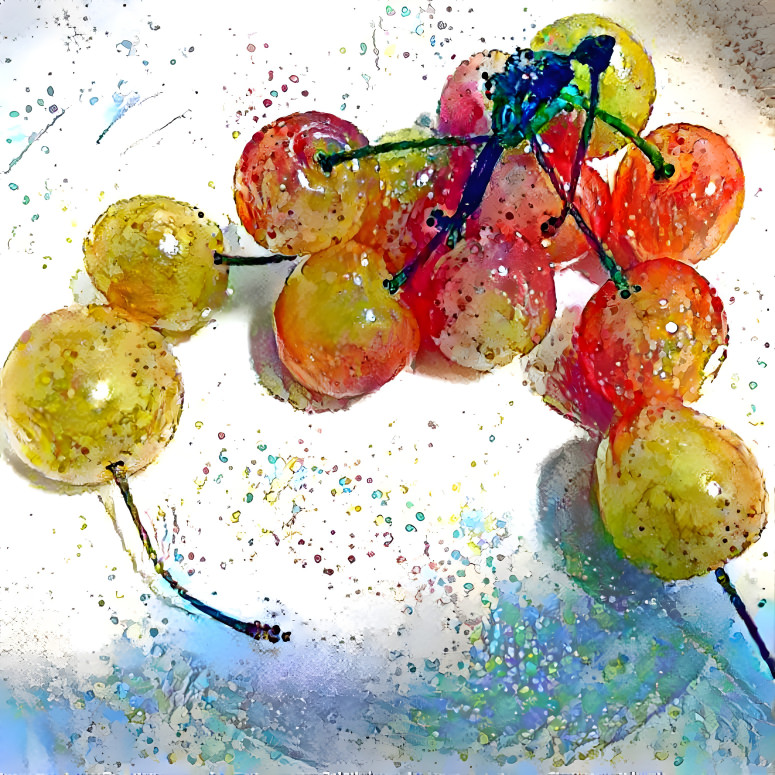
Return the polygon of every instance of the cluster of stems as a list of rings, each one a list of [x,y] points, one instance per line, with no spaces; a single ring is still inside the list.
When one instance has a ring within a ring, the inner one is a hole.
[[[620,267],[601,241],[595,234],[570,197],[543,153],[536,137],[543,127],[561,111],[580,108],[588,114],[579,144],[580,158],[574,166],[574,179],[569,187],[572,192],[575,188],[578,167],[588,144],[593,122],[597,118],[614,129],[643,152],[653,167],[655,180],[667,180],[674,174],[674,166],[665,160],[658,148],[637,134],[619,118],[597,107],[596,88],[590,98],[584,97],[573,85],[562,89],[556,98],[537,111],[527,126],[496,135],[430,137],[420,140],[393,141],[330,153],[319,153],[316,159],[322,170],[329,173],[336,165],[355,160],[373,157],[386,153],[444,147],[469,147],[484,146],[478,164],[490,146],[496,146],[489,169],[490,175],[503,149],[518,147],[528,141],[539,163],[548,174],[555,189],[563,202],[562,214],[552,224],[556,229],[567,214],[571,216],[597,253],[602,265],[624,299],[639,287],[630,287]],[[462,202],[454,215],[439,222],[437,234],[404,268],[385,283],[390,293],[395,293],[408,279],[413,270],[422,265],[445,240],[449,232],[459,233],[463,223],[475,210],[481,200],[467,204],[464,190]]]

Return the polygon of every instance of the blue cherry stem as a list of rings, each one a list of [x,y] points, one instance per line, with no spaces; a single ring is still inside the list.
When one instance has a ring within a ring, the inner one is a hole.
[[[718,568],[715,572],[716,579],[722,588],[727,594],[733,606],[746,627],[751,637],[758,648],[762,658],[769,669],[772,676],[775,680],[775,659],[769,651],[761,636],[757,626],[748,612],[745,605],[737,592],[728,575],[723,568]]]
[[[267,640],[273,643],[290,641],[291,632],[281,632],[280,626],[264,624],[257,620],[253,622],[245,622],[232,617],[209,605],[190,594],[186,588],[179,584],[164,566],[152,544],[148,534],[142,523],[128,484],[125,467],[123,461],[118,461],[107,466],[107,470],[111,473],[126,505],[142,541],[144,548],[156,571],[182,599],[201,612],[232,629],[257,640]]]

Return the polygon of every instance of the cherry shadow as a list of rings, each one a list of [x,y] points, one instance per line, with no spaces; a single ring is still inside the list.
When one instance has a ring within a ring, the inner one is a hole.
[[[539,538],[546,547],[556,552],[556,562],[583,590],[596,599],[605,598],[614,609],[624,611],[648,598],[664,596],[664,583],[652,574],[638,569],[618,551],[603,524],[595,498],[593,487],[597,440],[580,438],[568,442],[551,454],[543,463],[537,486],[537,498],[539,513],[537,528]]]

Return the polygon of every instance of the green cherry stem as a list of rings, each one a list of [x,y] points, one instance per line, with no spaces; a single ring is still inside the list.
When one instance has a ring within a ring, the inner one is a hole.
[[[751,637],[758,648],[763,660],[769,669],[774,679],[775,677],[775,659],[770,653],[760,634],[758,629],[731,581],[728,575],[722,567],[715,571],[715,578],[727,594],[733,606],[745,625]]]
[[[635,145],[648,159],[654,168],[654,177],[658,180],[667,180],[676,172],[674,165],[666,161],[657,147],[637,134],[623,121],[618,117],[596,107],[595,117],[606,123]],[[589,101],[572,89],[561,92],[560,98],[570,107],[589,110]]]
[[[258,640],[267,640],[273,643],[290,641],[291,632],[281,632],[279,625],[263,624],[259,621],[245,622],[234,618],[207,604],[192,595],[172,577],[159,558],[142,523],[128,484],[125,467],[123,461],[118,461],[107,466],[107,470],[111,473],[139,534],[145,550],[156,571],[180,597],[201,612],[236,631]]]
[[[331,153],[320,152],[314,157],[325,173],[330,173],[334,167],[344,162],[397,151],[414,150],[448,146],[456,147],[480,145],[487,142],[489,135],[478,136],[450,136],[432,137],[421,140],[404,140],[363,146],[359,148]],[[666,161],[657,147],[637,134],[621,118],[595,107],[595,117],[606,123],[641,150],[654,167],[656,179],[663,180],[672,177],[675,171],[674,165]],[[531,130],[538,134],[547,123],[559,113],[568,108],[575,108],[589,110],[589,102],[575,87],[571,86],[563,89],[554,101],[540,110],[531,123]],[[502,144],[506,147],[514,147],[524,141],[524,137],[519,134],[513,137],[502,137]]]
[[[331,153],[318,152],[315,158],[323,171],[328,174],[332,171],[333,167],[345,162],[392,152],[424,149],[448,146],[456,147],[483,144],[489,139],[490,135],[483,135],[479,136],[453,136],[431,137],[420,140],[411,140],[395,141],[363,146],[353,149]]]
[[[248,257],[236,256],[232,256],[214,252],[213,257],[213,263],[216,265],[239,266],[248,266],[265,265],[281,263],[299,258],[295,255],[273,254],[265,256],[254,256]]]

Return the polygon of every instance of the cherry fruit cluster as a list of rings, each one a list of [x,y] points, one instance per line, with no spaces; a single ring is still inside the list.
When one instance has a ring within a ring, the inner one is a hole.
[[[601,436],[595,479],[601,516],[616,546],[634,562],[668,581],[717,570],[758,538],[765,524],[767,499],[763,476],[741,438],[690,407],[727,344],[727,321],[719,296],[694,266],[724,243],[737,222],[744,200],[744,176],[738,157],[723,137],[705,128],[676,122],[642,136],[657,94],[651,57],[629,32],[605,17],[580,13],[541,29],[527,49],[479,52],[459,64],[440,93],[436,128],[398,130],[372,145],[352,123],[331,114],[311,110],[277,119],[250,138],[237,163],[234,184],[237,215],[250,236],[275,255],[300,257],[274,304],[274,332],[281,361],[304,388],[340,400],[378,389],[430,350],[460,367],[486,373],[528,353],[545,339],[558,313],[554,279],[559,271],[579,271],[598,286],[578,318],[570,344],[549,370],[547,400],[570,418]],[[0,374],[0,406],[14,447],[24,460],[50,478],[83,485],[114,477],[133,508],[118,467],[131,472],[145,466],[172,436],[182,403],[182,385],[165,334],[179,336],[199,327],[225,296],[227,273],[220,230],[191,206],[162,197],[139,197],[113,204],[98,220],[83,245],[87,270],[108,306],[53,312],[23,334]],[[592,163],[625,147],[611,188]],[[242,631],[255,626],[239,623],[180,592],[201,610]],[[136,518],[149,555],[158,560]]]
[[[547,334],[557,312],[554,277],[562,270],[579,271],[599,286],[582,311],[569,347],[555,365],[558,377],[573,373],[572,383],[551,395],[553,406],[603,436],[596,469],[596,489],[602,518],[617,547],[636,563],[670,581],[718,569],[760,536],[766,517],[766,489],[758,465],[739,437],[689,406],[723,357],[728,337],[724,306],[712,286],[693,266],[725,242],[741,214],[745,181],[738,157],[723,136],[701,127],[676,122],[641,137],[656,96],[654,66],[640,42],[613,21],[589,13],[561,19],[537,33],[529,49],[480,52],[461,62],[441,91],[436,129],[395,132],[370,147],[358,128],[336,116],[316,112],[292,114],[263,127],[245,146],[235,174],[235,198],[242,223],[256,241],[273,252],[302,256],[275,302],[274,327],[281,361],[308,390],[340,398],[371,392],[395,376],[423,350],[434,350],[458,366],[486,372],[530,352]],[[611,189],[591,162],[626,146]],[[592,422],[586,403],[605,407]]]

